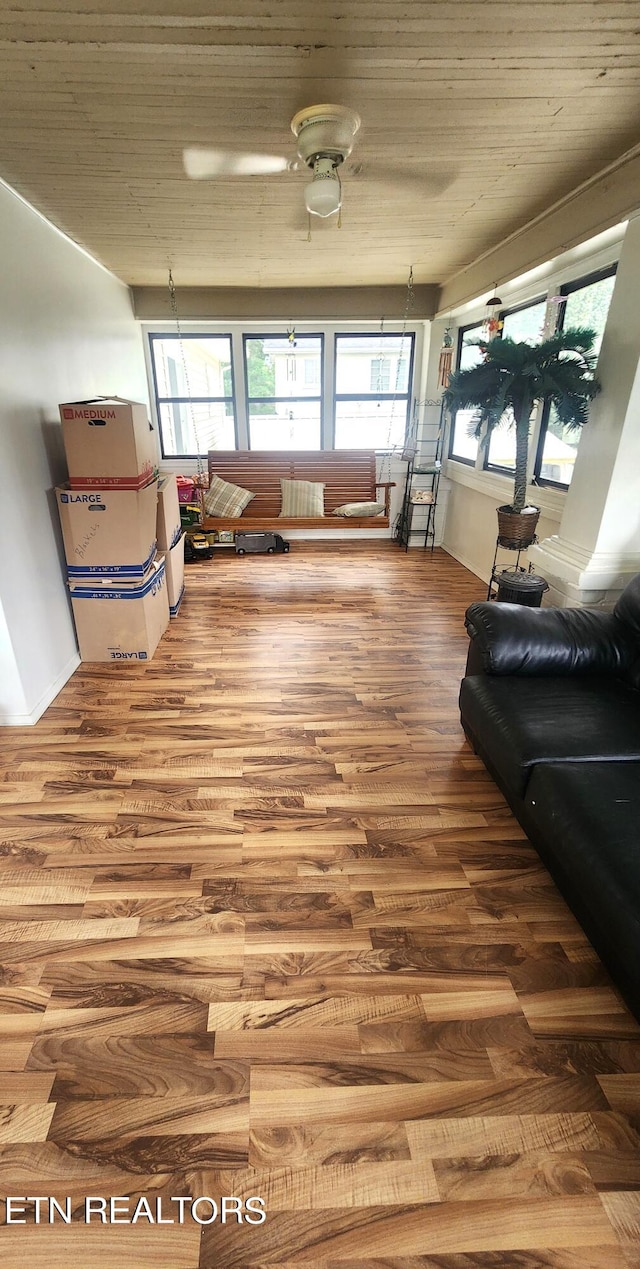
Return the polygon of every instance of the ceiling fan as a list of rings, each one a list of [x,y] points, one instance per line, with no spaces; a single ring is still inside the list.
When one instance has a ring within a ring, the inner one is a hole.
[[[305,187],[304,194],[306,207],[309,213],[325,218],[339,211],[342,200],[341,182],[338,169],[351,152],[361,121],[356,113],[345,107],[333,104],[323,104],[305,108],[296,113],[291,122],[291,129],[297,140],[298,161],[279,156],[195,147],[183,150],[183,160],[186,173],[191,179],[207,179],[270,175],[297,170],[304,163],[312,172],[312,179]]]

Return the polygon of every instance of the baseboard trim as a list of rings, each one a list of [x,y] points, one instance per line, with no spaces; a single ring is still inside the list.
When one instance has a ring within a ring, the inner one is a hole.
[[[72,675],[81,663],[79,655],[76,651],[56,678],[47,688],[31,711],[19,714],[0,714],[0,726],[31,726],[35,724],[57,696]]]
[[[490,574],[490,569],[485,573],[478,572],[476,565],[463,555],[458,553],[443,542],[440,547],[460,563],[470,572],[488,585]]]

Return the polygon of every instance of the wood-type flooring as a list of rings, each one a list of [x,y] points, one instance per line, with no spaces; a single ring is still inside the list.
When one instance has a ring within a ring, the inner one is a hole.
[[[293,543],[289,556],[240,558],[221,552],[188,568],[184,605],[150,664],[82,665],[36,726],[3,731],[0,799],[0,1191],[3,1197],[68,1199],[73,1222],[35,1223],[36,1203],[0,1230],[1,1269],[275,1269],[637,1269],[640,1265],[640,1026],[634,1021],[487,772],[462,738],[456,698],[466,656],[465,606],[484,595],[484,585],[443,552],[404,551],[384,542]],[[188,1204],[201,1196],[264,1199],[267,1221],[197,1224]],[[184,1199],[185,1223],[125,1222],[141,1196],[168,1222]],[[85,1221],[85,1197],[118,1198],[114,1222]]]

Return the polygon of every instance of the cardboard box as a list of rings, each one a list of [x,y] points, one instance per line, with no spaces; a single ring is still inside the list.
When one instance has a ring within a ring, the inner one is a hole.
[[[184,547],[186,535],[182,534],[177,543],[168,551],[164,553],[164,558],[166,570],[168,598],[170,615],[173,619],[177,615],[184,592],[184,574],[185,568]]]
[[[98,662],[113,661],[145,661],[151,659],[161,638],[169,623],[169,609],[164,559],[156,559],[142,582],[135,583],[97,579],[90,581],[74,581],[69,583],[73,613],[82,661]]]
[[[71,488],[90,488],[96,486],[110,486],[123,489],[138,489],[152,480],[156,474],[159,454],[156,433],[149,422],[146,405],[117,398],[99,398],[94,400],[66,403],[59,406]]]
[[[182,532],[176,478],[175,474],[164,475],[160,473],[158,488],[157,519],[156,533],[158,550],[163,552],[171,550],[179,539]]]
[[[133,581],[143,579],[154,559],[156,547],[157,481],[153,482],[137,491],[106,487],[87,491],[73,490],[67,486],[56,489],[56,494],[70,579],[92,577],[111,576]]]

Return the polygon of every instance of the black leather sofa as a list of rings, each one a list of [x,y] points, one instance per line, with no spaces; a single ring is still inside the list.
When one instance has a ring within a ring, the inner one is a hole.
[[[460,692],[461,721],[470,743],[485,763],[636,1016],[640,1019],[640,574],[625,589],[612,613],[588,609],[531,608],[494,602],[473,603],[466,612],[466,626],[471,640],[466,673]]]

